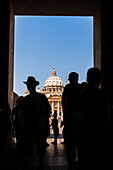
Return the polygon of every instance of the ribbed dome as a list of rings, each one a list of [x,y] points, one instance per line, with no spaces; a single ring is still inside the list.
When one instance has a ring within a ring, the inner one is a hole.
[[[45,82],[44,87],[54,86],[58,86],[63,87],[63,82],[62,81],[56,74],[55,68],[54,67],[51,75]]]

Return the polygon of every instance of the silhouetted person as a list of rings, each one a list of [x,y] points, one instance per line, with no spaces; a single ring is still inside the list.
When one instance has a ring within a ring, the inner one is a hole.
[[[45,136],[45,147],[48,147],[50,145],[47,143],[47,139],[49,135],[50,137],[50,126],[49,121],[51,110],[51,106],[49,104],[49,115],[47,111],[47,114],[44,116],[46,116],[45,121],[45,127],[46,131]]]
[[[34,77],[30,76],[29,76],[26,82],[24,82],[27,86],[28,89],[30,93],[29,95],[25,96],[24,103],[24,114],[26,126],[26,146],[25,146],[27,150],[32,151],[34,144],[35,144],[37,154],[39,155],[40,160],[39,169],[43,169],[44,167],[43,162],[44,162],[45,144],[45,140],[47,136],[46,135],[46,129],[47,121],[49,121],[49,117],[50,107],[49,103],[45,95],[40,93],[36,92],[36,86],[39,85],[39,81],[36,81]],[[49,122],[48,123],[49,125]]]
[[[63,135],[64,141],[61,142],[61,144],[65,144],[65,140],[64,135],[65,135],[64,130],[64,121],[61,121],[61,123],[60,127],[62,128],[63,127],[62,133]]]
[[[84,81],[84,83],[83,81],[80,85],[80,94],[81,94],[83,90],[84,92],[85,87],[86,89],[87,84],[88,83]]]
[[[9,106],[8,99],[4,96],[0,96],[0,148],[1,148],[7,145],[7,135],[8,131],[12,128],[12,123],[10,118],[11,114],[11,111]]]
[[[54,117],[52,121],[52,126],[54,133],[54,142],[52,142],[52,144],[57,145],[57,139],[59,135],[58,121],[57,116],[57,112],[55,110],[54,115]]]
[[[24,98],[25,97],[21,96],[16,100],[16,105],[14,107],[12,111],[12,119],[15,133],[16,133],[17,144],[17,148],[20,153],[23,149],[22,147],[23,145],[24,131],[24,127],[25,121],[23,115],[23,106]]]
[[[68,164],[69,169],[74,169],[76,166],[76,157],[77,139],[78,127],[77,116],[79,108],[78,101],[79,97],[80,85],[78,82],[79,74],[75,72],[70,72],[68,80],[71,82],[65,86],[64,91],[62,95],[62,100],[63,112],[64,130],[64,137],[66,149],[66,153]]]
[[[108,116],[109,120],[108,123],[109,121],[109,131],[110,137],[109,135],[110,139],[110,144],[112,144],[108,147],[110,147],[111,157],[113,154],[113,136],[112,138],[113,132],[113,86],[112,84],[112,88],[108,90],[107,91],[107,96],[108,106],[109,112]]]
[[[79,134],[79,142],[78,152],[79,168],[80,170],[85,169],[89,170],[102,169],[107,169],[106,164],[108,155],[107,154],[107,142],[108,138],[107,137],[108,128],[107,107],[106,96],[103,91],[99,87],[100,84],[102,79],[102,74],[100,70],[96,68],[90,68],[87,73],[87,80],[88,84],[87,85],[82,92],[80,96],[80,104],[81,112],[82,112],[84,116],[80,133]]]

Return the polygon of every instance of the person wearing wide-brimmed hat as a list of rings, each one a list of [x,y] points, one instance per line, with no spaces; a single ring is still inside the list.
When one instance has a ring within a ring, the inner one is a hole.
[[[30,145],[32,150],[34,144],[35,144],[37,153],[38,153],[40,158],[40,162],[39,166],[40,166],[42,170],[43,166],[44,157],[45,145],[45,141],[46,135],[47,123],[49,126],[49,113],[51,109],[50,105],[49,104],[48,100],[45,95],[40,93],[36,92],[36,86],[39,85],[39,81],[38,81],[32,76],[30,76],[26,79],[28,80],[23,82],[27,85],[27,89],[29,90],[30,94],[26,96],[25,95],[24,104],[24,113],[26,124],[27,129],[26,134],[26,141],[28,144],[27,149],[28,147],[29,149]]]

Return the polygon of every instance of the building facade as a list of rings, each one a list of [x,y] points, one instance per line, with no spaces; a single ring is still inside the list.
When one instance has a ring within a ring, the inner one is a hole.
[[[45,82],[44,87],[44,89],[43,90],[38,88],[37,89],[36,91],[40,93],[42,93],[47,97],[49,102],[51,106],[51,110],[52,116],[56,110],[57,112],[58,117],[62,117],[63,116],[62,101],[62,95],[64,88],[64,86],[62,80],[58,77],[56,73],[55,69],[54,67],[51,75]],[[25,93],[23,94],[27,95],[29,94],[28,90],[25,90]]]
[[[49,102],[51,106],[51,111],[53,116],[55,110],[56,112],[57,110],[57,115],[59,116],[63,116],[62,103],[62,95],[64,88],[63,82],[62,81],[56,74],[55,68],[54,67],[51,75],[45,82],[44,87],[44,93],[48,99]]]

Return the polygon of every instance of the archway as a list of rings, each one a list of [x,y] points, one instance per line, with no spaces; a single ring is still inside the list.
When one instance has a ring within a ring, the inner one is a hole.
[[[15,0],[17,1],[12,0],[10,4],[10,18],[9,37],[9,61],[8,80],[8,97],[10,106],[12,109],[13,103],[13,80],[14,60],[14,16],[17,15],[36,15],[63,16],[94,16],[94,66],[95,66],[101,69],[101,17],[100,0],[92,1],[88,0],[80,1],[79,0],[75,2],[74,0],[70,1],[68,0],[64,2],[66,3],[60,2],[58,3],[57,1],[51,2],[49,0],[47,1],[43,1],[43,3],[40,3],[40,1],[32,0],[34,1],[29,0],[26,4],[26,1],[20,0],[22,1]]]

